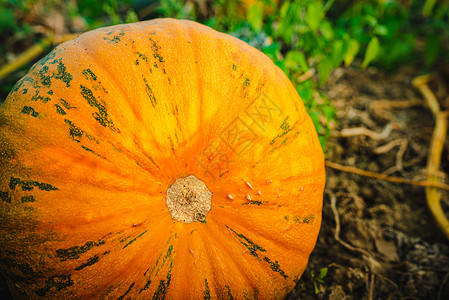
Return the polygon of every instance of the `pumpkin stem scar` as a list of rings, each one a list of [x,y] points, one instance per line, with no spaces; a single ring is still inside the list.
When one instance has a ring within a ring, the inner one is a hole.
[[[211,208],[211,202],[212,194],[203,181],[200,180],[192,174],[190,176],[178,179],[167,189],[166,196],[166,203],[172,219],[189,224],[196,221],[204,222],[207,215]]]

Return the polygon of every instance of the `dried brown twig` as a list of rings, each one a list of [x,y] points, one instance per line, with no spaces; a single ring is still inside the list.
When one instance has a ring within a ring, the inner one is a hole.
[[[430,145],[427,165],[428,181],[432,182],[439,183],[439,176],[437,175],[439,171],[441,160],[441,156],[447,132],[447,119],[449,115],[449,112],[441,112],[438,101],[433,93],[430,89],[427,84],[430,78],[429,74],[414,78],[412,82],[415,87],[420,90],[433,114],[435,118],[435,125]],[[441,191],[434,187],[430,186],[426,188],[426,193],[427,203],[431,212],[432,213],[437,224],[448,239],[449,239],[449,222],[444,211],[443,211],[440,200],[441,200]]]
[[[363,249],[356,247],[355,247],[344,241],[340,238],[340,229],[341,231],[340,219],[338,211],[336,204],[336,195],[332,194],[330,194],[331,206],[331,208],[334,214],[336,226],[335,227],[334,239],[347,249],[351,251],[358,252],[372,259],[373,259],[373,256],[367,251]],[[370,268],[371,270],[371,265]]]
[[[354,167],[346,166],[330,161],[326,161],[326,166],[340,171],[351,173],[363,176],[391,182],[396,183],[400,183],[419,186],[427,187],[431,187],[440,189],[449,190],[449,185],[440,182],[426,181],[422,181],[409,179],[398,177],[394,177],[383,174],[368,171],[360,169]]]

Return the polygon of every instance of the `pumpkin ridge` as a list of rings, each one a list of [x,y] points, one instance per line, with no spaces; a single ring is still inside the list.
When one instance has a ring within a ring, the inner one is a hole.
[[[233,265],[233,270],[245,278],[245,282],[247,283],[249,287],[257,286],[257,282],[254,278],[253,274],[247,271],[247,264],[242,261],[234,256],[229,249],[229,241],[234,244],[235,240],[234,236],[229,235],[230,231],[226,225],[222,226],[215,222],[213,218],[209,222],[216,225],[208,228],[211,231],[215,231],[214,234],[208,237],[210,243],[219,245],[216,247],[221,250],[219,254],[223,253],[224,256],[228,257],[230,263],[226,264],[229,269]],[[220,282],[217,286],[222,287],[226,285],[226,283]],[[224,238],[222,239],[216,238],[217,234],[219,234]],[[215,230],[213,229],[215,226]],[[240,254],[243,255],[243,253]]]
[[[208,241],[207,243],[203,241],[204,245],[211,245],[215,246],[215,249],[220,249],[220,252],[214,255],[213,253],[209,252],[207,254],[209,258],[210,264],[212,270],[219,265],[211,263],[215,260],[217,260],[221,263],[223,262],[218,258],[221,256],[227,256],[229,260],[233,262],[233,270],[232,274],[237,274],[233,272],[236,272],[245,278],[248,283],[249,288],[257,285],[252,276],[245,271],[246,269],[243,264],[239,264],[239,260],[234,257],[229,251],[228,248],[229,246],[224,244],[220,239],[216,238],[215,234],[206,235],[205,237]],[[224,289],[227,284],[218,278],[218,272],[220,272],[220,268],[212,273],[213,283],[211,286],[213,287],[216,295],[214,296],[219,298],[219,292],[224,293]],[[207,230],[212,232],[214,227],[216,228],[215,232],[219,232],[225,236],[228,232],[228,228],[225,229],[217,224],[213,224],[216,226],[210,226]],[[231,268],[229,262],[226,267]],[[209,223],[215,223],[212,219]],[[227,236],[226,239],[230,239]]]

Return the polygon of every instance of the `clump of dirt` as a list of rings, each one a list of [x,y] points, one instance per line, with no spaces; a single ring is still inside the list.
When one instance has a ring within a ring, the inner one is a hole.
[[[426,204],[425,188],[406,184],[398,184],[344,172],[328,167],[323,210],[323,223],[316,247],[310,258],[309,266],[293,292],[286,299],[449,299],[449,242],[439,230]],[[347,68],[337,70],[330,79],[324,91],[333,102],[337,111],[338,124],[328,143],[327,161],[386,175],[425,181],[428,150],[434,126],[433,116],[419,92],[410,83],[416,74],[413,70],[402,70],[395,75],[387,75],[373,69],[363,71]],[[448,107],[449,97],[437,79],[431,86],[444,110]],[[442,160],[442,176],[446,184],[449,164],[449,142],[446,138]],[[444,190],[442,200],[444,210],[449,213],[449,192]],[[328,268],[325,276],[317,276],[322,268]]]

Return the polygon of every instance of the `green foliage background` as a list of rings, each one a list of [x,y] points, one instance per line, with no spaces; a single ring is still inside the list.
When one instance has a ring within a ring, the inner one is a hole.
[[[36,29],[36,19],[29,17],[37,11],[44,16],[58,10],[63,15],[68,31],[78,31],[80,27],[84,31],[104,26],[162,17],[182,18],[195,20],[218,30],[232,34],[264,52],[289,76],[299,92],[318,131],[323,148],[330,133],[329,125],[335,117],[335,112],[329,100],[320,92],[320,88],[326,83],[332,71],[341,66],[360,68],[364,69],[371,65],[392,72],[405,65],[414,67],[419,72],[430,72],[449,62],[449,0],[354,0],[350,1],[294,0],[216,0],[110,0],[106,1],[86,0],[68,0],[64,1],[48,0],[0,0],[0,39],[8,42],[0,44],[0,64],[4,65],[27,47],[43,38],[43,32]],[[1,82],[1,95],[3,101],[13,84],[28,70],[28,66]]]

